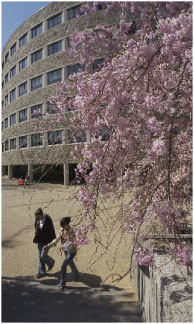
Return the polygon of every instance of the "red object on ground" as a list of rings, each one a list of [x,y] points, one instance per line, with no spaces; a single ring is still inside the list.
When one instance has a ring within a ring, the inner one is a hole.
[[[23,185],[23,180],[20,178],[18,181],[19,186],[20,185]]]

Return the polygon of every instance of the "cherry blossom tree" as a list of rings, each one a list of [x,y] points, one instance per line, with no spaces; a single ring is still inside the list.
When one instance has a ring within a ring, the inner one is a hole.
[[[72,156],[80,162],[77,167],[77,181],[84,178],[84,182],[75,198],[82,206],[81,214],[84,231],[78,230],[78,239],[81,246],[89,241],[83,239],[83,234],[95,229],[98,210],[99,197],[112,200],[128,197],[121,205],[120,210],[115,212],[115,217],[120,219],[122,230],[133,235],[132,255],[139,264],[148,266],[153,263],[153,253],[143,246],[142,241],[146,233],[172,234],[175,242],[169,246],[169,250],[179,263],[191,267],[191,250],[189,244],[181,242],[178,228],[181,222],[186,222],[191,207],[192,169],[192,39],[192,2],[186,2],[95,2],[95,6],[83,5],[82,9],[85,15],[92,15],[99,4],[104,7],[105,15],[120,11],[120,20],[110,27],[100,25],[80,31],[75,30],[71,36],[71,47],[68,51],[69,58],[80,63],[80,71],[58,85],[56,95],[50,99],[58,113],[60,122],[64,122],[76,137],[87,131],[90,136],[90,143],[83,143],[76,146]],[[96,69],[91,69],[95,60],[103,57]]]

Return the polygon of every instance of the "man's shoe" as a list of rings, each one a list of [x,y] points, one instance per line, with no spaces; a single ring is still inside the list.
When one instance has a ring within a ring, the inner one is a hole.
[[[54,266],[55,262],[55,260],[51,266],[48,266],[48,271],[50,271]]]
[[[43,277],[47,274],[37,274],[36,277],[38,279]]]

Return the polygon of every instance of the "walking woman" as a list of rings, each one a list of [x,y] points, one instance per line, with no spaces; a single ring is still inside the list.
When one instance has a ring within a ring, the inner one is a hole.
[[[59,290],[63,290],[65,288],[66,284],[66,271],[67,265],[69,265],[72,271],[75,280],[79,278],[79,273],[77,269],[73,260],[76,255],[77,249],[77,247],[75,239],[75,234],[74,230],[70,227],[69,222],[70,224],[70,217],[65,217],[60,220],[61,229],[59,233],[56,238],[50,243],[46,245],[43,249],[47,251],[52,247],[55,246],[61,239],[61,246],[60,250],[63,250],[66,257],[62,265],[61,270],[61,276],[60,281],[58,287]]]
[[[35,236],[33,242],[38,244],[39,260],[39,265],[37,277],[38,278],[44,277],[46,273],[46,269],[45,265],[49,266],[48,267],[48,270],[50,270],[54,267],[55,260],[48,255],[48,251],[44,250],[43,247],[47,245],[49,243],[56,237],[55,232],[55,231],[52,220],[50,216],[46,214],[44,214],[42,208],[38,208],[35,213]]]

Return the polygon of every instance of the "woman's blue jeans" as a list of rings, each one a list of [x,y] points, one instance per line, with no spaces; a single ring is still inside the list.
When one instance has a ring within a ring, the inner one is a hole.
[[[73,260],[76,255],[76,253],[73,253],[65,252],[66,259],[64,261],[61,268],[61,278],[59,283],[59,287],[65,287],[66,283],[66,273],[67,265],[69,265],[73,274],[75,280],[79,273],[77,269]]]
[[[38,243],[39,260],[39,263],[38,274],[45,274],[46,270],[45,264],[46,266],[46,263],[48,267],[52,267],[53,266],[55,261],[54,260],[53,258],[48,255],[48,251],[50,250],[43,250],[43,247],[47,245],[45,242],[45,244],[43,243]]]

